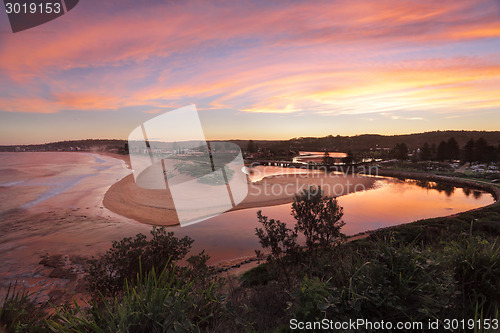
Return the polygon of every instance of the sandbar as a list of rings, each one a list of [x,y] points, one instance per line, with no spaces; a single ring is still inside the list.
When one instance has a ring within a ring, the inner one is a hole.
[[[247,181],[248,193],[245,199],[229,211],[243,209],[278,205],[292,202],[296,194],[311,186],[321,186],[325,195],[337,197],[358,191],[362,191],[372,188],[378,179],[366,176],[329,173],[310,173],[301,174],[287,174],[270,176],[255,182]],[[146,224],[172,226],[179,224],[172,196],[168,190],[152,189],[146,189],[137,185],[132,174],[128,175],[110,187],[104,197],[103,203],[106,208],[118,214]]]

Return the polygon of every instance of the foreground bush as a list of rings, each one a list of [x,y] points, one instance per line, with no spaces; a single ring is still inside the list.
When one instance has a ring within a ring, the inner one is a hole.
[[[450,257],[452,263],[454,276],[457,284],[457,301],[464,305],[462,309],[463,315],[473,312],[477,309],[482,312],[483,316],[489,317],[493,316],[500,306],[500,247],[495,243],[490,243],[484,239],[473,237],[468,238],[453,242],[446,248]]]
[[[339,317],[346,319],[351,318],[364,318],[373,320],[402,321],[419,321],[442,317],[450,305],[450,299],[452,292],[452,280],[443,268],[439,258],[430,249],[422,250],[412,244],[400,247],[393,246],[389,243],[381,243],[375,249],[354,260],[339,262],[338,270],[349,272],[347,281],[331,280],[324,284],[324,292],[328,291],[327,295],[317,303],[316,311],[310,310],[311,314],[317,315],[326,315],[330,318]],[[299,309],[304,305],[299,301]]]
[[[185,257],[191,247],[193,240],[187,236],[181,239],[175,237],[173,232],[166,233],[165,228],[160,228],[154,227],[151,231],[152,239],[148,241],[145,235],[139,234],[133,238],[129,237],[122,240],[113,242],[112,248],[99,258],[93,258],[90,263],[87,278],[90,292],[95,296],[103,295],[113,297],[117,296],[123,289],[126,280],[130,280],[135,279],[140,270],[139,262],[141,262],[142,271],[147,272],[154,268],[160,268],[171,265],[175,262]]]
[[[477,211],[468,212],[452,217],[430,219],[375,232],[371,237],[317,251],[318,246],[279,257],[271,256],[272,260],[263,265],[244,274],[241,281],[247,290],[272,285],[276,294],[285,293],[293,297],[286,303],[288,319],[304,321],[320,321],[325,318],[337,321],[361,318],[373,320],[425,322],[439,320],[442,324],[445,319],[499,319],[500,297],[500,246],[498,241],[500,234],[500,204]],[[286,279],[280,272],[280,262],[285,264],[287,272]],[[288,332],[288,326],[284,324],[273,327]],[[288,321],[282,318],[282,324]],[[262,231],[258,236],[262,238]],[[258,327],[257,323],[251,327]]]
[[[416,243],[402,244],[389,238],[376,241],[356,242],[344,245],[329,253],[324,252],[314,265],[319,265],[311,271],[304,271],[300,263],[288,268],[292,285],[284,284],[280,274],[273,274],[273,265],[268,264],[246,273],[242,278],[245,286],[254,286],[245,290],[255,290],[263,285],[267,286],[272,285],[275,294],[285,293],[293,296],[281,310],[287,309],[288,320],[293,318],[302,321],[320,321],[325,318],[337,321],[347,321],[354,318],[362,318],[373,321],[390,321],[394,323],[400,321],[425,322],[450,318],[461,319],[499,319],[500,291],[500,248],[497,243],[492,243],[478,236],[456,235],[457,240],[444,245],[434,245],[424,246]],[[287,324],[281,327],[286,331]],[[288,321],[282,318],[282,323]]]
[[[343,216],[343,208],[339,206],[336,198],[324,196],[321,187],[310,187],[295,196],[292,205],[292,215],[296,222],[293,230],[288,228],[286,223],[263,216],[260,210],[256,213],[262,228],[256,228],[256,234],[262,247],[270,251],[267,261],[267,267],[282,277],[289,286],[292,282],[290,268],[294,266],[302,266],[302,270],[312,274],[318,267],[323,256],[336,248],[345,240],[345,236],[340,229],[346,224],[341,220]],[[306,252],[301,248],[297,241],[300,232],[305,238]]]
[[[194,286],[195,281],[188,278],[186,268],[179,276],[175,264],[167,264],[161,273],[157,273],[154,268],[146,274],[139,273],[136,280],[130,282],[126,281],[124,293],[110,301],[104,297],[99,302],[91,303],[91,307],[86,310],[81,308],[75,303],[75,307],[58,310],[56,316],[47,322],[48,328],[54,332],[131,332],[135,333],[162,332],[196,332],[209,329],[213,319],[220,315],[220,302],[213,284],[207,289],[199,289]]]
[[[0,332],[38,332],[42,330],[43,321],[42,320],[45,315],[44,311],[39,307],[36,304],[31,297],[33,295],[25,291],[16,290],[16,286],[9,286],[7,293],[0,307]]]
[[[500,289],[500,256],[499,229],[500,208],[498,204],[483,209],[451,217],[430,219],[376,232],[366,239],[325,247],[314,245],[311,251],[296,247],[294,232],[281,222],[269,220],[259,214],[264,229],[257,233],[271,251],[270,261],[244,274],[241,285],[234,285],[231,278],[222,289],[212,267],[207,266],[208,256],[203,253],[186,259],[187,267],[181,267],[168,257],[184,258],[193,241],[189,239],[180,240],[160,229],[153,229],[151,241],[140,235],[117,242],[102,258],[94,261],[95,297],[88,307],[81,308],[77,305],[58,307],[55,316],[42,318],[44,314],[30,299],[29,295],[21,292],[8,296],[0,309],[0,322],[7,332],[268,332],[289,331],[290,319],[314,321],[326,318],[338,321],[361,318],[377,321],[420,321],[454,319],[499,319]],[[110,285],[116,287],[114,297],[108,295]],[[158,274],[158,262],[163,262],[163,270]],[[100,281],[98,271],[104,275]]]

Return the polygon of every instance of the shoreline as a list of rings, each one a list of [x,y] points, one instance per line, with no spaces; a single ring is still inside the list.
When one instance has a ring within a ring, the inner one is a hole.
[[[81,288],[80,281],[83,275],[77,274],[76,280],[71,273],[77,271],[82,267],[70,260],[73,256],[77,262],[82,257],[104,254],[110,247],[113,239],[119,240],[125,237],[132,237],[139,233],[147,234],[151,225],[132,220],[119,214],[109,212],[103,205],[105,195],[114,184],[107,186],[89,187],[86,182],[82,182],[61,196],[46,201],[39,207],[5,213],[3,217],[11,222],[4,225],[5,243],[12,244],[12,248],[3,248],[10,255],[4,258],[4,265],[8,268],[1,277],[4,282],[19,280],[19,285],[39,293],[42,301],[50,298],[55,301],[77,295],[73,290]],[[417,173],[386,171],[380,170],[379,176],[392,177],[403,177],[435,181],[446,181],[456,185],[462,185],[495,192],[497,201],[500,188],[493,185],[457,178]],[[234,275],[244,272],[258,263],[255,257],[234,255],[229,259],[214,262],[214,266],[222,271]],[[42,264],[41,258],[63,255],[64,263],[71,262],[61,270],[55,272],[56,268]],[[109,180],[117,179],[116,174],[130,170],[126,165],[114,162],[115,168],[101,175]],[[294,198],[279,198],[274,201],[267,198],[259,207],[276,205],[291,202]],[[377,231],[397,227],[386,227],[367,231],[350,236],[351,240],[367,237]],[[127,164],[128,156],[110,153],[90,152],[90,154],[101,155],[120,160]],[[293,179],[289,176],[270,177],[271,181],[285,183]],[[76,247],[72,241],[77,239],[82,246]],[[492,205],[488,205],[471,210],[480,210]],[[319,178],[312,177],[300,179],[310,180]],[[405,224],[414,224],[415,220]],[[238,209],[251,208],[242,206]],[[337,180],[345,178],[341,175]],[[370,179],[376,180],[375,176]],[[462,214],[470,211],[458,213]]]
[[[490,183],[486,183],[481,181],[477,181],[456,177],[437,175],[430,173],[425,173],[402,171],[378,169],[378,175],[383,177],[404,178],[427,181],[441,182],[446,183],[452,185],[464,186],[481,190],[486,191],[491,194],[492,194],[495,201],[493,204],[497,203],[500,198],[500,187]]]
[[[406,171],[390,170],[377,168],[377,175],[359,173],[369,178],[389,177],[399,179],[410,179],[417,180],[441,182],[460,187],[461,186],[482,190],[488,192],[493,196],[494,202],[488,205],[476,208],[466,211],[449,215],[445,215],[440,217],[452,217],[463,213],[475,211],[498,204],[500,201],[500,185],[457,177],[437,175],[437,174]],[[288,198],[281,198],[273,200],[267,200],[262,202],[257,207],[256,203],[248,203],[242,202],[236,207],[226,212],[228,212],[245,209],[280,205],[289,203],[293,201],[293,196]],[[96,153],[124,161],[127,169],[131,169],[129,155],[123,155],[114,153],[100,152]],[[366,231],[355,234],[348,237],[349,239],[354,238],[363,238],[368,236],[375,231],[394,227],[385,227]],[[102,200],[104,206],[118,217],[129,218],[114,211],[104,205],[104,200],[109,189],[115,185],[116,183],[109,187]],[[243,259],[254,259],[253,255],[245,258],[237,258],[229,260],[227,264],[234,264],[234,260]],[[304,175],[292,175],[280,175],[276,177],[300,177]],[[266,176],[263,180],[256,182],[259,183],[266,179],[271,179],[277,176]],[[133,175],[129,175],[121,179],[121,180]],[[133,220],[143,224],[142,221]],[[342,173],[343,177],[348,174]],[[293,170],[298,168],[291,167]]]
[[[248,182],[248,193],[244,200],[225,212],[230,212],[244,209],[274,206],[291,203],[296,194],[311,186],[321,186],[325,195],[337,197],[360,191],[367,190],[373,187],[377,179],[363,175],[333,174],[335,173],[322,174],[308,173],[306,174],[295,174],[272,175],[255,182]],[[168,226],[174,226],[179,225],[172,196],[169,191],[144,189],[136,185],[133,175],[127,175],[109,188],[104,197],[103,202],[105,207],[115,213],[145,224]],[[219,203],[214,200],[214,208]]]
[[[373,175],[362,175],[365,177],[375,179],[378,177],[388,177],[400,179],[403,178],[418,180],[442,182],[459,187],[462,186],[485,191],[493,195],[494,203],[462,212],[449,215],[440,216],[440,218],[447,218],[469,212],[478,211],[490,206],[497,204],[500,197],[500,188],[492,184],[471,180],[456,177],[444,176],[426,173],[395,171],[379,169],[375,178]],[[221,261],[214,265],[220,272],[235,275],[241,274],[247,270],[257,266],[258,259],[253,255]],[[229,212],[242,209],[264,207],[285,204],[289,203],[293,201],[293,196],[286,198],[279,198],[262,200],[259,202],[243,202],[235,208],[228,211]],[[390,226],[364,231],[347,237],[347,242],[353,241],[368,237],[373,234],[380,231],[398,227],[399,226]],[[275,175],[266,177],[257,183],[268,181],[272,182],[281,179],[289,180],[291,178],[300,177],[304,175]],[[123,160],[127,163],[126,156],[110,154],[107,156],[118,158]],[[124,181],[129,176],[129,181],[133,180],[133,175],[128,175],[118,182]],[[115,211],[106,205],[105,199],[103,201],[106,207],[117,214],[122,215]],[[337,179],[347,176],[347,174],[341,174]],[[406,224],[410,224],[422,220],[416,220]],[[109,194],[107,191],[105,197]],[[111,189],[116,183],[109,188]],[[137,222],[143,223],[141,220]]]
[[[488,205],[453,214],[440,216],[442,218],[451,217],[469,212],[478,211],[490,206],[498,204],[500,199],[500,187],[492,184],[456,177],[436,175],[431,173],[426,173],[402,171],[378,169],[376,176],[367,174],[362,176],[373,179],[389,177],[399,179],[403,178],[418,180],[442,182],[459,187],[462,186],[483,190],[493,195],[494,202]],[[289,203],[293,201],[293,196],[286,198],[276,198],[273,200],[263,200],[259,203],[242,201],[237,207],[230,210],[228,212],[245,209],[280,205]],[[258,260],[255,256],[246,256],[220,261],[214,267],[225,269],[223,271],[233,270],[249,263],[253,263]],[[367,237],[376,232],[387,229],[395,228],[399,226],[391,226],[389,227],[383,227],[365,231],[349,236],[347,241],[351,241]],[[130,162],[129,155],[121,155],[121,154],[97,152],[99,154],[121,160],[125,163],[127,169],[130,169]],[[128,177],[133,179],[133,175],[128,175],[109,187],[102,200],[104,206],[118,217],[131,218],[124,216],[110,208],[106,204],[106,196],[111,188]],[[303,175],[289,175],[269,176],[255,183],[260,183],[266,180],[280,179],[288,180],[288,178],[303,177]],[[140,224],[150,224],[136,220],[132,218],[132,220],[136,221]],[[409,224],[416,222],[421,220],[410,221]],[[346,174],[341,174],[340,178],[346,176]]]
[[[416,180],[437,181],[448,183],[451,185],[465,186],[486,191],[493,195],[494,202],[488,205],[453,214],[438,217],[428,218],[412,221],[405,224],[379,228],[371,230],[367,230],[353,235],[347,236],[346,243],[362,239],[367,238],[380,232],[391,230],[395,230],[403,226],[415,223],[438,218],[450,218],[473,212],[478,212],[493,206],[500,204],[500,187],[492,184],[455,177],[444,176],[411,172],[406,172],[390,170],[379,170],[378,176],[387,177],[412,179]],[[222,265],[215,266],[220,269],[222,268],[221,272],[225,272],[229,275],[237,276],[259,265],[255,262],[259,259],[255,256],[249,256],[245,258],[238,258],[228,261]],[[242,265],[252,264],[247,269],[243,269]],[[237,259],[245,259],[239,261]]]
[[[406,178],[411,179],[446,183],[451,185],[468,187],[483,190],[493,195],[495,202],[500,198],[500,188],[490,184],[454,177],[423,173],[378,169],[376,176],[370,174],[358,173],[351,174],[345,173],[338,174],[330,173],[323,174],[323,178],[314,173],[304,174],[287,174],[266,176],[261,180],[248,183],[250,189],[246,198],[234,207],[225,212],[230,212],[245,209],[274,206],[292,203],[295,193],[299,192],[301,186],[321,185],[323,187],[347,187],[354,184],[354,179],[362,184],[362,190],[369,190],[378,177]],[[167,226],[178,226],[179,224],[173,200],[168,190],[149,190],[141,188],[135,184],[133,175],[128,175],[109,187],[104,196],[103,201],[104,207],[116,214],[145,224]],[[127,169],[131,169],[129,155],[97,152],[100,154],[125,161]],[[293,194],[283,195],[273,195],[272,190],[279,186],[283,187],[294,186]],[[356,192],[356,190],[348,189],[339,193],[332,194],[325,191],[325,195],[335,196],[336,197]],[[262,195],[262,192],[267,192],[267,195]],[[353,179],[353,184],[348,182]],[[323,182],[326,179],[330,181]]]

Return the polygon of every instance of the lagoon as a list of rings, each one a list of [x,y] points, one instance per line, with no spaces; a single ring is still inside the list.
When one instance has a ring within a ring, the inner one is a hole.
[[[24,258],[24,263],[37,264],[40,255],[57,252],[87,255],[97,254],[107,249],[112,241],[142,233],[147,234],[152,227],[115,214],[103,207],[102,200],[108,188],[117,181],[130,173],[123,161],[109,156],[85,153],[0,153],[0,232],[0,254],[13,265],[14,270],[23,264],[16,262]],[[450,215],[487,205],[494,202],[492,195],[482,191],[433,183],[377,177],[365,191],[351,193],[337,198],[344,209],[344,233],[351,235],[366,231],[400,224],[426,218]],[[186,235],[194,239],[193,252],[204,250],[210,255],[213,264],[239,258],[252,256],[259,245],[254,228],[259,227],[256,216],[258,209],[271,218],[279,219],[293,227],[294,221],[290,214],[291,203],[280,205],[231,211],[196,224],[184,227],[176,226],[168,228],[179,236]],[[269,176],[282,172],[290,174],[292,170],[273,167]],[[10,269],[6,264],[3,269]]]

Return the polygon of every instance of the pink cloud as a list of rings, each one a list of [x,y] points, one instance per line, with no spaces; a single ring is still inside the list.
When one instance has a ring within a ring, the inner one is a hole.
[[[33,33],[2,35],[4,45],[0,59],[3,69],[14,71],[35,71],[48,67],[66,68],[93,66],[131,61],[140,62],[154,56],[163,57],[201,47],[225,46],[232,43],[234,39],[257,38],[267,45],[276,43],[297,45],[297,46],[336,41],[343,43],[360,42],[377,43],[381,40],[415,42],[467,38],[487,38],[500,36],[498,15],[486,9],[480,15],[471,20],[466,17],[469,8],[488,3],[477,1],[443,1],[437,2],[393,1],[344,1],[318,4],[308,3],[259,8],[248,3],[217,6],[201,2],[184,6],[153,5],[141,6],[119,14],[95,12],[93,16],[80,16],[75,12],[47,27],[54,30],[50,33]]]
[[[410,100],[415,106],[455,106],[464,99],[457,97],[451,104],[454,95],[475,90],[475,95],[468,97],[478,105],[489,104],[490,94],[481,84],[482,80],[497,80],[499,73],[495,62],[483,65],[482,60],[473,59],[466,63],[457,56],[454,60],[426,59],[410,63],[397,59],[399,50],[407,47],[424,49],[432,44],[500,37],[500,24],[492,3],[477,1],[371,1],[355,2],[348,0],[330,3],[290,3],[286,6],[260,6],[251,2],[216,5],[203,2],[142,6],[114,13],[110,4],[105,12],[93,11],[81,4],[81,11],[75,10],[38,31],[1,36],[0,69],[5,75],[0,81],[4,86],[12,82],[19,86],[19,93],[0,99],[1,105],[5,111],[55,112],[62,110],[108,110],[145,105],[149,111],[161,110],[163,106],[182,105],[184,101],[206,100],[205,109],[230,108],[251,112],[273,112],[282,113],[308,111],[340,113],[357,108],[361,110],[407,107]],[[391,63],[380,63],[372,57],[392,54]],[[38,94],[41,81],[51,92],[44,95]],[[67,74],[76,69],[82,72],[82,77]],[[105,71],[104,67],[117,67],[117,71]],[[413,91],[401,93],[405,88]],[[448,84],[454,89],[445,90]],[[155,78],[148,80],[147,74]]]

